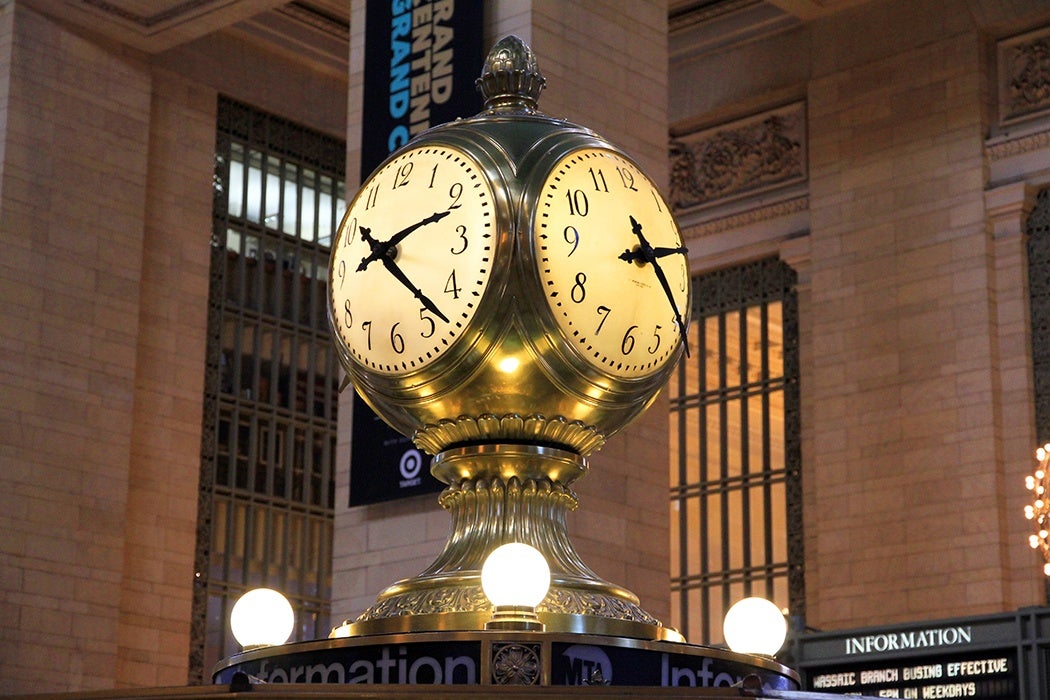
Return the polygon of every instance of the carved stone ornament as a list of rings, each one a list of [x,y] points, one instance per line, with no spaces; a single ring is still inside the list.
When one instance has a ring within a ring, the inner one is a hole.
[[[753,195],[763,191],[803,181],[807,178],[805,105],[800,102],[710,129],[683,135],[673,139],[670,146],[671,174],[670,200],[678,211],[713,204],[725,200]]]
[[[1037,116],[1050,115],[1050,27],[999,42],[998,48],[998,73],[1000,112],[1000,124],[1004,125]]]
[[[809,212],[809,196],[801,196],[774,202],[767,206],[762,206],[747,209],[739,213],[709,220],[689,227],[689,234],[691,239],[696,239],[729,231],[745,229],[769,220],[801,213]]]

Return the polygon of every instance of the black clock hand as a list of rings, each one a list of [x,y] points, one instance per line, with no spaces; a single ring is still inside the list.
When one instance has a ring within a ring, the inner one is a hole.
[[[668,256],[674,254],[688,254],[688,249],[683,246],[677,248],[657,247],[649,247],[650,254],[644,253],[640,245],[638,249],[632,250],[628,249],[618,257],[623,260],[630,262],[641,261],[648,262],[650,257],[656,259]]]
[[[442,212],[436,212],[417,223],[409,226],[403,229],[390,238],[386,245],[391,247],[397,244],[415,230],[425,225],[439,221],[450,214],[450,209]]]
[[[367,227],[361,226],[359,229],[362,240],[369,244],[370,248],[373,252],[381,245],[380,242],[373,238],[370,233],[371,229]],[[361,271],[367,267],[366,258],[362,258],[362,261],[356,271]]]
[[[414,286],[407,276],[394,261],[390,256],[385,255],[380,258],[383,265],[391,274],[396,279],[412,292],[414,296],[422,303],[424,307],[432,312],[448,324],[449,320],[423,292],[418,288]]]
[[[633,215],[628,215],[632,225],[632,231],[639,239],[640,243],[639,248],[634,250],[629,249],[617,257],[628,262],[640,261],[645,262],[654,262],[659,258],[678,253],[685,255],[689,250],[684,246],[673,248],[651,246],[643,235],[641,225],[634,219]]]
[[[646,239],[642,231],[642,226],[633,216],[629,215],[632,231],[639,238],[639,248],[635,251],[627,250],[618,257],[629,263],[637,261],[651,264],[659,282],[673,310],[676,322],[679,328],[686,356],[690,356],[686,327],[674,301],[673,294],[664,272],[658,262],[657,258],[676,253],[687,254],[687,249],[683,246],[676,249],[666,248],[653,248]],[[661,251],[661,255],[657,255],[657,251]]]
[[[406,227],[384,242],[371,238],[370,229],[361,226],[362,240],[370,244],[371,249],[369,255],[362,259],[356,271],[362,271],[372,262],[387,256],[394,247],[410,234],[423,226],[440,220],[452,212],[448,210],[442,212],[437,212],[417,222]]]
[[[655,259],[651,261],[655,273],[670,303],[675,316],[676,321],[679,327],[686,357],[690,357],[689,347],[687,337],[687,330],[682,318],[677,308],[674,303],[671,289],[664,272]]]

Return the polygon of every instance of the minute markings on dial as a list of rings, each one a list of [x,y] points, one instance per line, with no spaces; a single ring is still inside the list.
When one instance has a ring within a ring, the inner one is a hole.
[[[535,223],[537,263],[542,284],[551,309],[563,332],[585,356],[623,376],[641,376],[663,365],[685,337],[676,302],[672,301],[676,316],[668,322],[661,313],[655,316],[650,312],[666,303],[661,297],[673,298],[667,285],[653,271],[641,269],[649,263],[633,256],[628,262],[637,262],[638,271],[626,271],[605,261],[615,258],[625,240],[619,223],[629,212],[652,221],[655,243],[654,257],[662,258],[682,250],[671,213],[650,180],[630,160],[608,149],[592,148],[566,155],[550,173],[542,190]],[[673,264],[664,264],[677,275],[688,273],[682,262],[676,259]]]
[[[471,321],[485,290],[491,264],[493,208],[492,192],[474,160],[458,153],[454,147],[434,145],[408,150],[386,163],[365,183],[344,219],[335,253],[333,301],[346,315],[340,314],[339,334],[349,353],[364,365],[390,373],[426,365],[454,343]],[[384,272],[365,273],[378,260]],[[433,234],[412,233],[424,227],[433,228]],[[374,235],[385,230],[397,230],[393,236]],[[410,297],[396,290],[402,287],[410,291]],[[351,274],[359,266],[361,275]]]

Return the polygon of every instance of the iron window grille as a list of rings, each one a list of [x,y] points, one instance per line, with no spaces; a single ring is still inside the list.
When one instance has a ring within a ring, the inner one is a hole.
[[[691,357],[684,358],[670,382],[671,451],[672,620],[693,643],[720,643],[723,616],[733,602],[750,595],[766,597],[795,616],[805,615],[800,469],[801,465],[797,299],[795,271],[779,260],[769,259],[695,277],[690,337]]]
[[[345,142],[220,96],[218,102],[206,372],[189,682],[205,682],[214,662],[240,650],[228,626],[232,604],[248,589],[263,586],[278,589],[290,599],[297,618],[292,640],[322,638],[329,633],[338,367],[328,330],[326,299],[329,246],[345,206]]]

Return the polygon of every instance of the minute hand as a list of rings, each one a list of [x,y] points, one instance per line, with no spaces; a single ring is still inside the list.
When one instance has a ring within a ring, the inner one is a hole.
[[[632,231],[639,239],[639,248],[635,251],[627,250],[618,257],[628,263],[638,261],[651,264],[659,282],[670,304],[679,328],[686,356],[690,356],[686,327],[675,303],[673,295],[665,274],[658,262],[658,258],[677,253],[686,254],[687,250],[684,246],[677,248],[653,248],[646,239],[642,231],[642,226],[633,216],[629,215]]]
[[[380,259],[383,265],[391,274],[394,277],[413,293],[414,297],[422,303],[424,307],[432,312],[448,324],[449,320],[423,292],[411,282],[407,276],[394,261],[388,256],[384,255]]]

